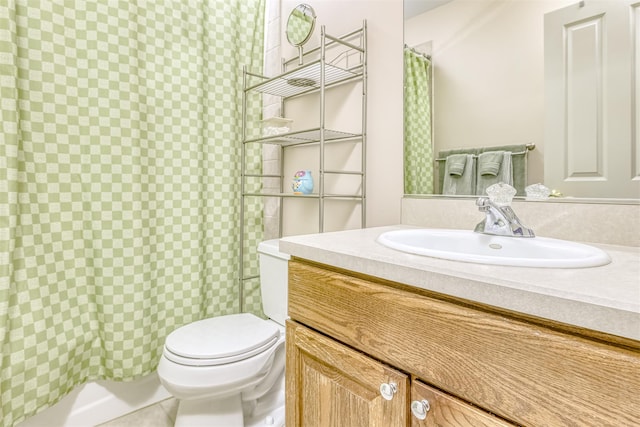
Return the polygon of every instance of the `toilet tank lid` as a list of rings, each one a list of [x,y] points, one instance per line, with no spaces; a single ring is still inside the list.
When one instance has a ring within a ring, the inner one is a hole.
[[[290,260],[290,256],[287,254],[279,251],[279,245],[280,239],[272,239],[258,243],[258,252],[263,254],[267,254],[276,257],[286,260]]]

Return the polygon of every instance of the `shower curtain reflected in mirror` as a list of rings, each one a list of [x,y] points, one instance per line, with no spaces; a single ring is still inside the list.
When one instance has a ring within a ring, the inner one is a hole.
[[[434,190],[434,175],[432,137],[431,106],[431,61],[428,57],[405,46],[404,54],[404,194],[432,194]]]
[[[159,1],[145,2],[90,0],[71,2],[52,0],[7,0],[0,5],[0,426],[10,426],[54,403],[80,383],[98,379],[129,380],[154,372],[167,334],[179,326],[207,316],[238,312],[240,177],[242,66],[257,72],[262,69],[264,0]],[[257,203],[246,210],[253,215],[252,248],[261,238],[262,207]],[[259,309],[259,296],[244,307]],[[261,152],[251,157],[260,168]],[[259,100],[249,108],[261,110]]]

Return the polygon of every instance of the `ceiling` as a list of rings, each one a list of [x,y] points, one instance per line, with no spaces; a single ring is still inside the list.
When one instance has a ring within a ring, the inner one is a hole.
[[[453,0],[404,0],[404,19],[408,19],[421,14],[427,11],[442,5]]]

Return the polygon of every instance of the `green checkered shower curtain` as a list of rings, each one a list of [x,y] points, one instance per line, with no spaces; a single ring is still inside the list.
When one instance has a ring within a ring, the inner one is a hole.
[[[10,426],[57,401],[77,385],[92,379],[130,380],[155,370],[166,334],[178,326],[207,316],[238,311],[238,263],[242,66],[262,69],[264,0],[0,0],[0,426]],[[256,216],[252,223],[260,226],[261,211],[257,205],[249,211]]]
[[[423,55],[415,52],[409,48],[405,48],[404,53],[404,175],[404,194],[432,194],[434,189],[434,163],[432,142],[431,101],[430,87],[431,83],[431,61]]]

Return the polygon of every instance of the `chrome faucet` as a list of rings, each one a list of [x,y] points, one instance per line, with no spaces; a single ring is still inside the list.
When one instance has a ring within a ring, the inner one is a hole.
[[[486,197],[481,197],[477,199],[476,204],[481,212],[485,212],[486,218],[477,225],[474,231],[485,234],[515,237],[535,237],[534,231],[524,226],[509,205],[501,205],[497,204]]]

